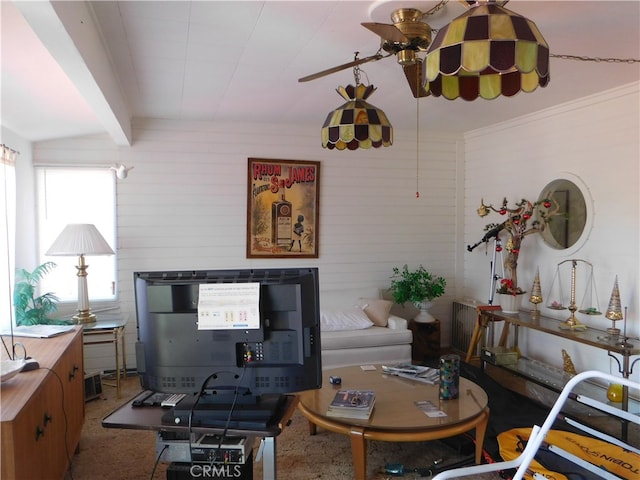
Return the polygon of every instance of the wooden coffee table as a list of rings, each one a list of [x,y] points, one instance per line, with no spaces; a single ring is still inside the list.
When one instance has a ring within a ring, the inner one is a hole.
[[[350,436],[355,480],[366,480],[366,458],[367,440],[398,442],[411,442],[435,440],[454,436],[475,429],[475,463],[480,464],[484,438],[489,418],[488,398],[483,389],[467,379],[460,378],[460,397],[455,400],[439,400],[438,387],[382,373],[378,364],[376,370],[364,371],[359,365],[323,371],[323,385],[321,389],[305,391],[299,394],[299,410],[310,421],[310,433],[315,435],[317,426]],[[327,408],[339,388],[347,389],[372,390],[376,391],[376,403],[371,417],[367,420],[332,417],[326,416]],[[429,417],[416,406],[414,402],[429,400],[442,411],[446,413],[446,417]],[[342,377],[342,384],[338,386],[329,383],[330,374]]]

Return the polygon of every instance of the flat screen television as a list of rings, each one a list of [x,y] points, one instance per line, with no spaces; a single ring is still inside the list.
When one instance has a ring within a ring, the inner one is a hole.
[[[282,394],[318,388],[322,385],[318,268],[257,269],[135,272],[134,277],[137,324],[136,356],[142,388],[157,392],[197,394],[204,392],[223,393],[227,391],[242,392],[242,396],[260,397],[266,394]]]

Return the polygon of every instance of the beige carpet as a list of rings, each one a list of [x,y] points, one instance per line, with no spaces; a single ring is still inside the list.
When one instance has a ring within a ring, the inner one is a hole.
[[[86,403],[86,416],[80,444],[80,450],[73,458],[71,472],[66,478],[72,480],[124,480],[165,479],[167,464],[159,461],[156,471],[155,436],[155,432],[104,428],[100,424],[104,417],[140,390],[138,377],[128,377],[124,382],[122,398],[117,400],[114,387],[103,386],[104,392],[103,397]],[[296,411],[289,426],[277,439],[277,467],[279,480],[310,480],[314,479],[347,480],[353,478],[350,446],[347,436],[321,430],[314,436],[309,435],[307,421]],[[463,458],[452,449],[438,442],[404,443],[368,442],[367,480],[384,480],[390,477],[381,472],[387,463],[402,463],[409,467],[425,467],[438,458],[444,458],[444,463],[451,463]],[[496,480],[500,478],[497,474],[486,474],[468,478],[475,480]],[[262,479],[262,464],[257,461],[254,465],[254,479]],[[407,479],[419,478],[413,472],[403,475]]]

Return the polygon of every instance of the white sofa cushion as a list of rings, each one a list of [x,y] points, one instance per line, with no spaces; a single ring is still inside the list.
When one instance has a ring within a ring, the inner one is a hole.
[[[387,300],[371,298],[360,298],[359,301],[358,306],[362,308],[371,321],[377,326],[386,327],[389,319],[390,312],[393,302]]]
[[[412,334],[411,330],[405,329],[395,329],[384,327],[372,326],[364,330],[330,331],[323,331],[321,334],[321,343],[323,351],[336,350],[348,350],[360,348],[374,348],[383,346],[412,344]]]
[[[320,327],[322,332],[345,331],[356,331],[371,327],[373,324],[362,308],[354,307],[353,308],[337,310],[321,310]]]

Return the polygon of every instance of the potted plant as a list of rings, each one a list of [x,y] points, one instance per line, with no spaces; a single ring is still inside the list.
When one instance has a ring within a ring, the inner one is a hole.
[[[429,272],[421,265],[416,270],[410,271],[405,263],[402,269],[394,266],[391,284],[391,289],[394,301],[398,304],[403,304],[406,302],[411,302],[421,310],[422,321],[428,321],[434,319],[427,312],[431,305],[432,300],[443,295],[445,291],[446,281],[443,277],[435,276]]]
[[[50,292],[44,294],[36,297],[37,285],[42,278],[57,265],[53,262],[45,262],[31,272],[25,269],[17,269],[13,296],[17,326],[26,325],[46,324],[59,323],[58,321],[49,319],[48,316],[57,310],[58,297]]]

